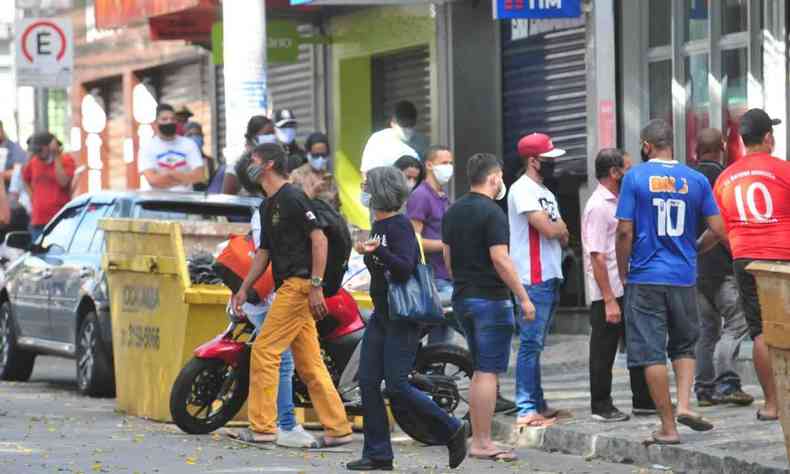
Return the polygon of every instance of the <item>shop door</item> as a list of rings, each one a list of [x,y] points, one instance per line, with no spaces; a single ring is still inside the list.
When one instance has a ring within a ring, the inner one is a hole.
[[[127,126],[124,108],[122,80],[118,79],[110,82],[104,90],[104,99],[106,106],[107,123],[105,132],[106,146],[106,156],[103,162],[106,167],[107,187],[113,190],[127,190],[127,168],[124,158],[124,141],[127,137]]]
[[[537,132],[549,134],[556,146],[566,150],[566,155],[557,159],[554,178],[546,183],[558,198],[561,212],[572,237],[569,247],[564,249],[562,265],[565,278],[560,293],[560,306],[584,306],[584,281],[581,244],[579,240],[581,216],[578,189],[586,180],[587,134],[586,48],[584,19],[569,20],[512,21],[503,30],[502,71],[503,103],[503,153],[505,165],[505,180],[508,186],[514,181],[522,166],[517,153],[517,142],[526,134]]]
[[[515,22],[503,29],[503,50],[502,54],[503,78],[503,141],[507,183],[512,182],[521,164],[517,154],[517,141],[526,134],[536,132],[545,133],[551,136],[555,145],[566,150],[567,154],[558,160],[555,172],[557,176],[568,175],[586,176],[586,106],[585,27],[583,21],[550,21]]]
[[[430,139],[431,135],[430,58],[430,52],[428,46],[416,47],[390,54],[375,56],[372,60],[372,94],[373,122],[374,132],[388,127],[396,103],[403,100],[409,100],[416,106],[418,113],[417,130]]]

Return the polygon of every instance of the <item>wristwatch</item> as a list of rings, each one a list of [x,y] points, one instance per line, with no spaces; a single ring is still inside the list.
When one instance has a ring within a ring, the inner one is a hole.
[[[320,288],[322,287],[323,279],[320,277],[314,276],[310,278],[310,283],[313,288]]]

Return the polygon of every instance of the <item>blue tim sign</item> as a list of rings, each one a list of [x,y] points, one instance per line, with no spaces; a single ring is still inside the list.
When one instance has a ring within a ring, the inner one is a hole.
[[[581,0],[494,0],[494,15],[495,19],[515,19],[522,18],[535,19],[579,17],[581,14]],[[299,0],[292,0],[292,2]]]
[[[313,0],[290,0],[290,5],[293,6],[303,5],[308,4],[313,2]]]

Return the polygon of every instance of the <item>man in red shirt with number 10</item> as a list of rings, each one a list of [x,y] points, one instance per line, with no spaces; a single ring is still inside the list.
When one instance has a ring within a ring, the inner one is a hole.
[[[772,156],[775,144],[772,127],[779,124],[780,120],[772,119],[761,109],[751,109],[743,115],[740,122],[740,132],[747,151],[745,156],[722,172],[715,185],[714,194],[726,227],[734,261],[734,272],[753,343],[753,353],[754,365],[765,395],[765,407],[757,412],[757,419],[764,421],[776,420],[778,413],[776,388],[772,372],[771,361],[767,346],[762,336],[763,327],[755,277],[745,270],[749,264],[757,260],[790,261],[790,167],[790,163]]]

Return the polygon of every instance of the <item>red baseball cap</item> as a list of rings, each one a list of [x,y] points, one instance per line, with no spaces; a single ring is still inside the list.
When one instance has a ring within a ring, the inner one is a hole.
[[[532,133],[521,138],[518,143],[518,152],[521,158],[532,157],[539,157],[556,158],[564,155],[566,151],[554,146],[551,139],[548,135],[540,133]]]

